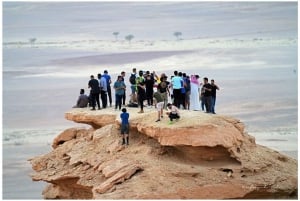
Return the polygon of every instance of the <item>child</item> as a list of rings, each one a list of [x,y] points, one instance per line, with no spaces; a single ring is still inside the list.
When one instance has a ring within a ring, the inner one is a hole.
[[[129,117],[129,112],[128,114],[126,108],[124,108],[123,107],[122,112],[120,115],[121,121],[122,119],[121,125],[121,129],[122,139],[123,141],[122,140],[122,145],[129,145],[129,119],[128,121]]]
[[[163,113],[164,101],[162,95],[161,97],[161,93],[157,92],[156,91],[153,95],[154,99],[155,97],[156,102],[156,106],[158,113],[158,120],[157,118],[156,122],[159,122],[161,117],[162,119],[163,117]]]
[[[173,119],[177,119],[178,120],[180,118],[179,109],[175,106],[169,103],[167,105],[168,110],[170,110],[170,112],[167,112],[168,117],[169,115],[170,120],[169,124],[172,124],[173,123]]]

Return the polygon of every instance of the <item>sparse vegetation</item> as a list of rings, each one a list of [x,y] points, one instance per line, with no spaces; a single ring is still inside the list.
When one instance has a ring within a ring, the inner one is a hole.
[[[118,40],[118,38],[119,32],[113,32],[112,34],[114,35],[116,40]]]
[[[183,35],[182,34],[181,32],[174,32],[174,34],[173,34],[177,39],[177,40],[181,39],[178,37]]]
[[[30,37],[29,42],[31,45],[32,48],[34,44],[37,39],[35,38],[31,38]]]
[[[131,34],[126,36],[125,35],[125,39],[130,43],[131,43],[131,40],[135,37]]]

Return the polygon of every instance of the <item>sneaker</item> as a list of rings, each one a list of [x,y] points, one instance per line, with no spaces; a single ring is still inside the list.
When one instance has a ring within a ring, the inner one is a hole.
[[[173,121],[169,121],[169,123],[167,124],[172,125],[173,123]]]
[[[93,111],[97,109],[93,108],[91,110]]]
[[[158,119],[154,122],[159,122],[161,120],[159,119]]]
[[[144,113],[144,111],[142,110],[137,113]]]

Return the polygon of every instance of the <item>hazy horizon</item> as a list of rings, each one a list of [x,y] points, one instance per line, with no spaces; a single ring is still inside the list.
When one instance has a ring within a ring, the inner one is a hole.
[[[99,39],[110,40],[114,39],[113,32],[119,32],[119,39],[124,39],[125,35],[132,34],[135,36],[134,40],[157,39],[157,40],[170,39],[175,39],[174,32],[178,31],[182,32],[182,39],[216,37],[221,36],[259,34],[275,36],[297,37],[297,2],[182,2],[3,2],[3,42],[18,41],[28,41],[29,38],[37,38],[37,41],[42,40],[90,39]]]

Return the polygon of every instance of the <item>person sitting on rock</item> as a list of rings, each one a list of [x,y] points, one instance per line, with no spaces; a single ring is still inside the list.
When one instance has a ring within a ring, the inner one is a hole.
[[[173,119],[179,120],[180,117],[179,110],[178,108],[170,103],[167,104],[168,112],[165,113],[169,116],[170,120],[169,124],[172,124],[173,123]]]
[[[75,106],[72,107],[75,108],[84,108],[88,106],[89,101],[89,97],[83,93],[85,92],[84,89],[80,89],[80,95]]]
[[[122,119],[121,125],[121,129],[122,141],[122,145],[129,145],[129,112],[128,114],[126,108],[124,108],[123,107],[122,112],[120,115],[121,121]]]
[[[162,118],[163,118],[163,114],[164,100],[161,94],[162,93],[156,92],[153,95],[154,99],[156,102],[156,108],[158,112],[158,120],[157,118],[156,122],[159,122],[161,117]]]

